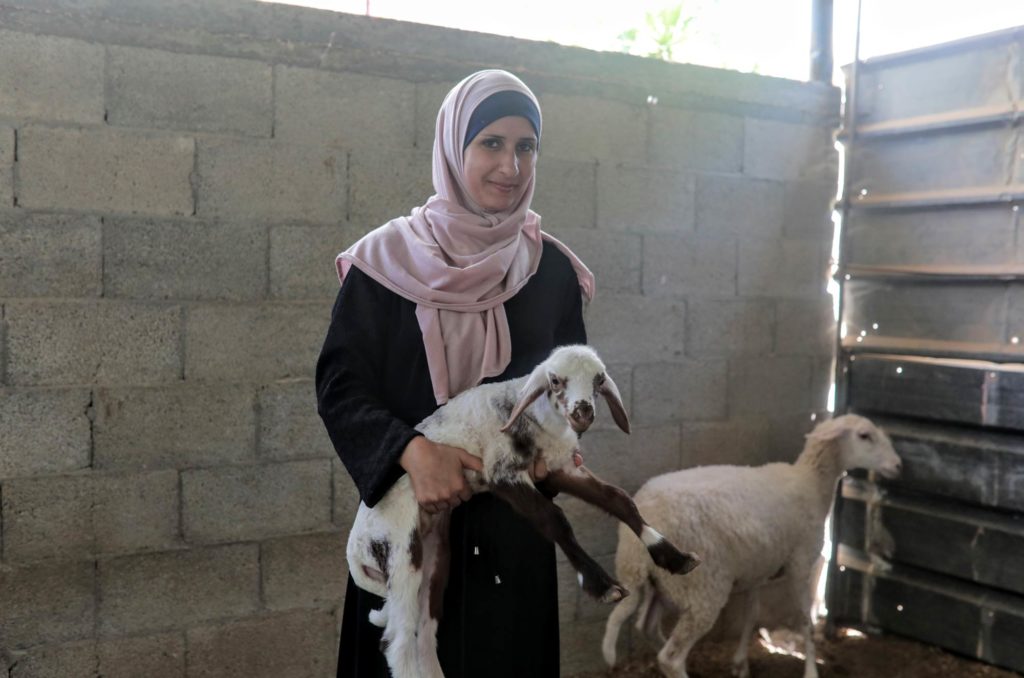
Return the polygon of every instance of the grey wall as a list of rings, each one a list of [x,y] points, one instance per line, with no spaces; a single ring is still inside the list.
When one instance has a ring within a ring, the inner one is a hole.
[[[315,414],[311,377],[336,288],[332,258],[359,235],[420,202],[430,193],[429,155],[435,111],[449,86],[478,67],[499,66],[515,71],[539,93],[546,126],[535,205],[547,229],[568,242],[595,270],[599,292],[588,313],[589,332],[627,398],[635,429],[631,438],[605,426],[586,437],[587,465],[631,491],[652,474],[709,461],[751,463],[795,456],[813,411],[822,410],[829,373],[831,314],[824,288],[831,231],[827,210],[837,170],[830,137],[839,110],[836,90],[814,85],[383,20],[243,1],[0,0],[0,657],[15,664],[11,676],[331,676],[344,573],[343,539],[357,501]],[[599,666],[598,641],[606,609],[578,598],[572,575],[564,566],[561,602],[565,673]],[[585,545],[610,566],[615,530],[611,520],[563,499]]]

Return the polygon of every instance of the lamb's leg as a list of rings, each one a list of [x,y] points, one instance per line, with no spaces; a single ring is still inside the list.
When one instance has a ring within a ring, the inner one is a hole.
[[[449,529],[450,525],[450,512],[446,511],[425,520],[422,530],[422,575],[419,597],[420,616],[417,637],[419,652],[419,664],[422,678],[445,678],[437,657],[436,640],[437,629],[442,612],[444,593],[449,573],[450,557]]]
[[[527,473],[523,472],[509,479],[493,482],[490,489],[497,496],[506,502],[517,512],[526,517],[543,536],[559,545],[579,575],[582,589],[603,602],[615,602],[625,597],[629,593],[580,547],[563,511],[534,487]]]
[[[750,674],[749,661],[749,645],[759,612],[759,592],[756,588],[740,595],[744,597],[744,607],[743,626],[738,646],[732,658],[732,675],[738,678],[749,678]]]
[[[583,466],[570,471],[557,470],[548,474],[543,482],[551,488],[579,498],[584,501],[604,510],[624,523],[642,540],[655,564],[674,574],[680,574],[692,571],[701,561],[695,553],[683,553],[644,521],[631,497],[621,489],[600,480]]]
[[[396,678],[418,678],[420,674],[418,664],[417,629],[420,614],[419,595],[422,578],[422,570],[413,564],[409,549],[396,550],[392,558],[392,569],[388,582],[388,594],[385,626],[382,636],[381,646],[392,675]]]

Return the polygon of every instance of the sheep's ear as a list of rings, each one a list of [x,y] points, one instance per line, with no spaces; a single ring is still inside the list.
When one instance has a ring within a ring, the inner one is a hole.
[[[841,423],[836,423],[836,420],[830,420],[819,425],[809,433],[805,435],[806,439],[815,441],[826,442],[837,440],[846,434],[850,432],[849,426]]]
[[[527,382],[521,390],[519,400],[514,407],[507,422],[500,430],[506,432],[527,408],[548,389],[549,384],[546,369],[543,363],[534,369]]]
[[[604,397],[613,418],[618,427],[627,434],[630,433],[630,425],[628,417],[624,408],[618,388],[610,376],[606,374],[602,383],[597,386],[597,392]]]

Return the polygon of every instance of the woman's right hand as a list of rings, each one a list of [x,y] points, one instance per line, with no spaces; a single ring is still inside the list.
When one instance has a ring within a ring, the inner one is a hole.
[[[482,472],[483,467],[481,459],[468,453],[463,449],[432,442],[424,436],[417,436],[408,443],[399,460],[399,464],[409,474],[415,496],[420,506],[429,513],[436,513],[453,508],[470,499],[472,494],[464,475],[464,468]]]

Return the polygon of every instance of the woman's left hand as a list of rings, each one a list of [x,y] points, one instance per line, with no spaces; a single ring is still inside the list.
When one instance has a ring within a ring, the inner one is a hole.
[[[541,481],[548,475],[548,468],[543,458],[538,457],[528,469],[530,476],[534,483]]]

